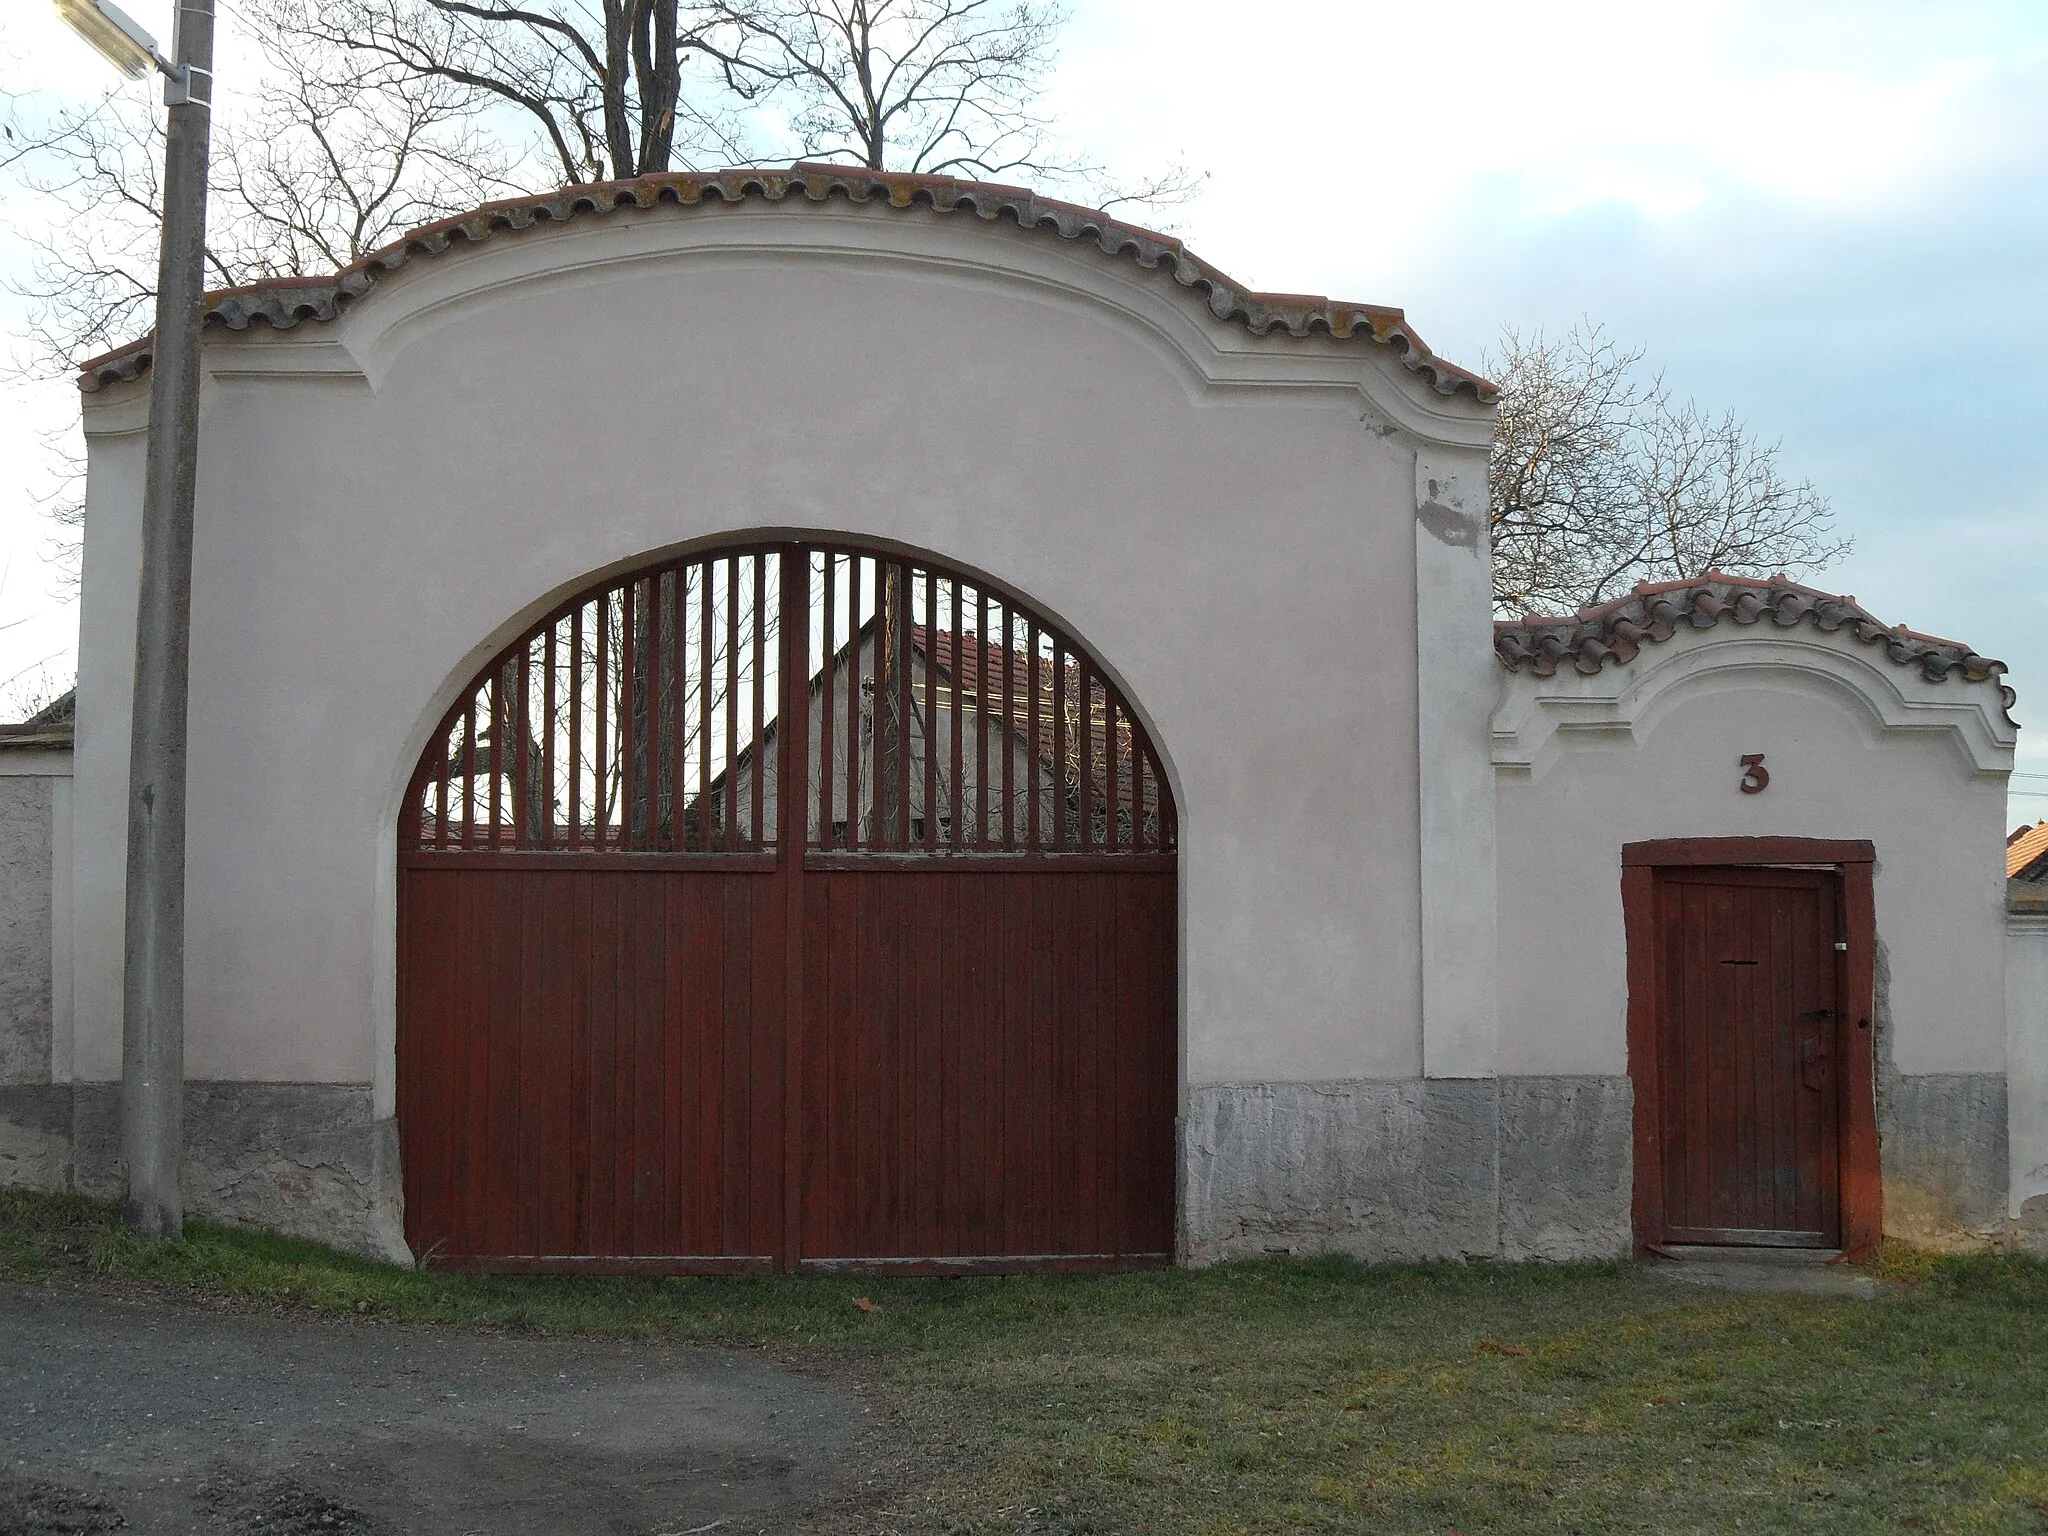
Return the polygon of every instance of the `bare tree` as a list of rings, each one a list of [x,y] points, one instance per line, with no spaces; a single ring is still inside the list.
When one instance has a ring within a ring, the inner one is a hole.
[[[1660,376],[1640,377],[1641,352],[1621,349],[1596,325],[1584,322],[1560,340],[1508,330],[1486,367],[1501,386],[1500,416],[1489,467],[1495,603],[1502,613],[1565,612],[1611,599],[1639,581],[1686,578],[1715,568],[1741,574],[1809,573],[1848,553],[1852,541],[1835,535],[1830,504],[1809,481],[1790,481],[1777,466],[1778,445],[1761,443],[1731,414],[1712,415],[1691,401],[1675,402]]]
[[[439,80],[515,110],[535,132],[565,183],[639,176],[697,163],[744,163],[764,151],[850,161],[870,168],[980,177],[1016,174],[1073,185],[1106,206],[1135,202],[1157,206],[1186,199],[1200,181],[1178,168],[1125,185],[1056,143],[1039,101],[1064,13],[1041,0],[618,0],[263,0],[281,32],[410,74]],[[787,141],[744,114],[771,101],[788,103]]]
[[[1025,0],[721,0],[716,11],[738,34],[760,43],[764,74],[796,97],[790,125],[806,156],[845,160],[871,168],[984,176],[1043,169],[1049,122],[1038,109],[1039,87],[1053,60],[1056,32],[1066,18],[1055,6]]]
[[[415,226],[515,189],[519,166],[486,130],[474,97],[455,86],[273,41],[262,90],[246,105],[223,99],[215,134],[207,255],[210,286],[234,286],[267,278],[335,270]],[[16,122],[0,165],[53,212],[42,230],[27,230],[28,270],[10,284],[27,301],[25,351],[13,366],[31,377],[56,375],[147,330],[153,305],[161,208],[162,128],[152,103],[139,92],[124,92],[87,107],[55,113],[32,126]],[[53,559],[74,586],[78,571],[82,470],[76,454],[52,445],[59,483],[50,514],[59,527]]]
[[[207,251],[210,284],[220,286],[336,269],[414,226],[512,190],[512,158],[480,128],[475,101],[443,82],[390,72],[373,79],[341,60],[274,47],[264,88],[248,108],[223,112],[216,130]],[[150,103],[130,92],[55,118],[21,172],[23,181],[59,212],[48,235],[34,239],[29,274],[14,286],[29,301],[30,371],[55,372],[144,331],[154,291],[161,199],[162,127]]]
[[[737,111],[753,94],[759,81],[744,59],[715,34],[738,38],[714,10],[667,0],[312,0],[266,0],[283,32],[325,48],[343,51],[415,78],[430,79],[515,110],[540,138],[563,183],[638,176],[670,170],[679,155],[741,159]]]
[[[744,60],[749,78],[767,84],[766,101],[789,100],[788,128],[804,157],[851,162],[872,169],[970,177],[1028,176],[1043,187],[1065,188],[1105,209],[1133,203],[1158,208],[1187,201],[1204,180],[1178,165],[1132,180],[1120,180],[1064,143],[1041,104],[1066,12],[1046,0],[711,0],[728,33],[727,52]]]
[[[257,105],[226,136],[220,180],[228,214],[216,240],[220,261],[240,281],[336,270],[412,228],[520,189],[520,172],[530,170],[481,121],[483,113],[471,93],[442,79],[414,76],[347,56],[277,48]]]

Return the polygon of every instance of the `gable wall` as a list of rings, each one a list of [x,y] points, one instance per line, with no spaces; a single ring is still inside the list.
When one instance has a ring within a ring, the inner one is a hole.
[[[279,336],[255,331],[210,348],[194,582],[187,1071],[205,1079],[387,1084],[392,850],[398,795],[436,716],[494,646],[593,574],[695,543],[786,530],[895,542],[995,576],[1050,612],[1117,674],[1171,763],[1183,834],[1185,1071],[1188,1081],[1399,1077],[1421,1070],[1414,448],[1343,386],[1334,343],[1274,340],[1273,368],[1318,358],[1303,386],[1218,387],[1189,362],[1225,331],[1262,366],[1261,344],[1198,313],[1183,295],[1110,299],[987,265],[1067,264],[1100,288],[1159,282],[1016,234],[923,225],[901,214],[834,213],[851,251],[674,251],[688,229],[786,231],[788,215],[743,211],[516,236],[390,277],[335,325]],[[118,988],[101,977],[98,1011],[80,1014],[80,1075],[118,1076]],[[1274,655],[1374,660],[1275,669]],[[123,407],[118,388],[94,403],[109,424]],[[98,648],[119,655],[118,614]],[[110,467],[129,440],[106,435]]]
[[[1502,718],[1517,721],[1531,697],[1634,687],[1638,706],[1659,667],[1682,677],[1691,662],[1712,661],[1634,717],[1633,729],[1559,736],[1527,766],[1504,766],[1498,778],[1501,1058],[1504,1075],[1599,1074],[1625,1084],[1627,991],[1620,862],[1623,844],[1651,839],[1767,836],[1869,840],[1875,847],[1877,1089],[1887,1231],[1940,1242],[1998,1231],[2006,1198],[2007,1133],[2003,823],[2009,746],[1972,749],[1940,722],[1880,725],[1876,708],[1895,707],[1890,678],[1853,643],[1725,628],[1644,648],[1636,686],[1612,669],[1598,682],[1509,676]],[[1929,684],[1899,672],[1927,715],[1986,696],[1985,684]],[[1762,752],[1771,780],[1760,794],[1741,793],[1741,755]],[[1861,678],[1867,697],[1824,668]],[[1781,653],[1804,648],[1809,671]],[[1756,666],[1726,664],[1752,651]],[[1627,1137],[1625,1116],[1609,1132]]]

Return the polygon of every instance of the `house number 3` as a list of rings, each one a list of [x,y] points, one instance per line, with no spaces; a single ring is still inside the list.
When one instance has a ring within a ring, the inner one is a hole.
[[[1742,754],[1739,761],[1745,771],[1740,784],[1741,792],[1745,794],[1757,794],[1762,792],[1770,783],[1770,776],[1764,765],[1765,753]]]

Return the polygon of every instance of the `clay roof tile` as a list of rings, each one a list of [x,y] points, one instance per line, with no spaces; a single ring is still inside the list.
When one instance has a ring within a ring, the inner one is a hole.
[[[1390,347],[1404,367],[1440,396],[1464,395],[1488,405],[1498,397],[1493,383],[1437,357],[1408,324],[1399,308],[1250,290],[1189,252],[1181,241],[1079,205],[1039,196],[1026,189],[936,176],[866,170],[842,165],[801,162],[791,168],[672,173],[565,188],[549,193],[502,200],[418,228],[328,276],[277,279],[207,294],[204,324],[240,332],[260,322],[280,331],[332,320],[383,277],[413,261],[489,240],[501,233],[629,210],[686,210],[750,200],[794,208],[841,198],[854,203],[1003,222],[1093,248],[1109,259],[1126,260],[1163,275],[1199,299],[1213,316],[1259,335],[1316,336]],[[79,387],[88,393],[141,375],[153,360],[153,339],[148,336],[80,365]]]
[[[1728,621],[1747,626],[1767,620],[1781,629],[1807,623],[1826,633],[1846,629],[1858,642],[1880,648],[1892,663],[1916,668],[1932,683],[1951,678],[1995,686],[2008,717],[2016,695],[2002,680],[2005,663],[1982,656],[1961,642],[1882,623],[1849,596],[1836,595],[1796,583],[1780,573],[1765,580],[1712,570],[1696,578],[1640,584],[1628,596],[1559,616],[1532,615],[1495,622],[1495,652],[1504,667],[1542,677],[1554,676],[1567,656],[1580,674],[1595,675],[1607,665],[1629,665],[1645,645],[1667,641],[1681,624],[1703,631]]]

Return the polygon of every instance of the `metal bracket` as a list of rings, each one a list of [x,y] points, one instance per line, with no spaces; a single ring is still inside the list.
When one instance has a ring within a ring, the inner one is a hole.
[[[164,89],[164,104],[168,107],[192,104],[210,108],[213,77],[211,71],[200,69],[190,64],[175,66],[159,55],[156,60],[158,67],[167,77]]]

